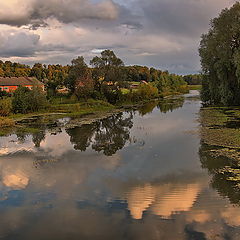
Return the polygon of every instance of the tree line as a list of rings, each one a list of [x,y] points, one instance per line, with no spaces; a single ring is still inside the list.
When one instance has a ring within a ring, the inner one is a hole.
[[[89,67],[82,56],[72,60],[71,65],[63,66],[59,64],[55,65],[47,65],[39,63],[34,64],[33,67],[24,64],[14,63],[7,61],[6,62],[0,61],[0,77],[22,77],[20,76],[35,77],[45,84],[50,93],[55,94],[59,88],[66,87],[73,93],[76,89],[77,94],[79,86],[84,85],[88,88],[94,87],[95,90],[102,92],[105,84],[109,86],[115,84],[117,88],[120,87],[124,87],[128,88],[132,82],[142,82],[140,81],[152,82],[158,88],[160,92],[173,90],[177,91],[179,87],[185,84],[184,77],[174,74],[170,74],[169,72],[143,66],[125,66],[122,60],[116,56],[114,52],[109,50],[104,50],[101,55],[93,58],[90,62],[90,67]]]
[[[202,85],[202,74],[192,74],[188,75],[185,75],[183,78],[188,85]]]
[[[73,98],[77,101],[85,101],[88,99],[102,100],[113,104],[135,102],[157,98],[169,94],[182,93],[187,91],[187,85],[182,75],[171,74],[167,71],[162,71],[154,68],[150,68],[143,66],[125,66],[124,62],[111,50],[105,50],[100,55],[93,58],[88,65],[82,56],[72,60],[71,65],[61,66],[63,65],[46,65],[37,63],[32,67],[22,64],[8,62],[0,62],[0,76],[5,77],[22,77],[20,76],[35,77],[46,85],[46,94],[37,89],[32,90],[19,88],[13,93],[13,99],[4,99],[6,105],[11,104],[13,113],[24,113],[36,111],[47,102],[51,103],[51,99],[61,96],[62,97]],[[0,97],[5,98],[6,94],[0,93]]]

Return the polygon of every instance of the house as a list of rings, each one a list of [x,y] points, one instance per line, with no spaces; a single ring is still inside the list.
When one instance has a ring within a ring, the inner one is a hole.
[[[139,81],[141,82],[132,82],[132,84],[130,86],[131,89],[135,89],[139,88],[139,85],[142,84],[148,85],[148,82],[144,80]]]
[[[30,89],[32,89],[34,86],[42,88],[44,91],[44,84],[35,78],[33,77],[0,77],[0,90],[3,91],[10,92],[14,92],[17,88],[21,86],[26,87]]]

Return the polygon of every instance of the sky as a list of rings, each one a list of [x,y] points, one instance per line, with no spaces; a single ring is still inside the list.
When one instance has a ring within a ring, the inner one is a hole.
[[[88,64],[90,59],[99,54],[102,50],[111,49],[123,60],[126,65],[142,65],[169,71],[173,73],[181,74],[198,73],[201,69],[198,53],[199,42],[202,34],[208,31],[210,20],[218,15],[223,8],[229,7],[236,1],[232,0],[23,0],[0,0],[0,58],[5,61],[9,60],[32,65],[37,62],[48,64],[70,64],[72,59],[83,55]]]

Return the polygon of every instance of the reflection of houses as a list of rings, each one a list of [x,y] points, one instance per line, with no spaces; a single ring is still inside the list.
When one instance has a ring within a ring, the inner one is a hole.
[[[8,92],[12,92],[16,90],[17,88],[21,86],[26,87],[30,89],[32,89],[34,86],[42,88],[44,91],[44,84],[37,80],[36,78],[32,77],[0,77],[0,90]]]
[[[201,191],[201,187],[197,184],[167,184],[159,186],[152,186],[149,184],[142,187],[136,187],[129,193],[127,197],[128,203],[128,207],[133,218],[136,219],[141,219],[144,211],[148,209],[154,214],[165,218],[169,218],[173,214],[177,212],[185,211],[189,211],[193,205],[197,198],[200,191]]]

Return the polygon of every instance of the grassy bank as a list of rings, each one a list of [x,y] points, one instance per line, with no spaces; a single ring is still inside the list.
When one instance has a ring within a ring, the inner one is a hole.
[[[1,117],[0,122],[0,128],[12,126],[26,119],[32,119],[30,118],[41,116],[45,118],[45,121],[67,117],[80,117],[88,115],[99,115],[99,113],[106,113],[115,110],[125,108],[135,107],[141,105],[154,99],[161,99],[172,96],[176,95],[180,95],[189,91],[186,86],[178,92],[174,91],[165,92],[158,94],[152,91],[156,89],[145,89],[146,85],[138,90],[134,90],[132,96],[129,91],[131,90],[123,89],[121,100],[117,103],[113,105],[105,101],[92,99],[79,101],[74,97],[60,96],[62,97],[55,97],[49,100],[45,107],[35,112],[28,113],[24,114],[21,113],[15,114],[12,113],[6,117]],[[11,112],[11,107],[9,107],[9,111]],[[146,95],[146,99],[142,96]],[[137,96],[136,100],[133,98]]]
[[[109,111],[115,108],[114,106],[104,101],[96,100],[89,100],[85,102],[66,102],[50,104],[49,105],[46,109],[37,112],[24,114],[12,114],[7,118],[16,121],[20,121],[23,119],[30,118],[34,116],[49,116],[49,118],[59,118],[59,116],[64,117],[71,117],[82,116],[96,113]]]
[[[24,114],[12,114],[7,117],[0,117],[0,136],[4,136],[9,134],[13,132],[22,133],[26,133],[39,132],[38,126],[50,125],[54,125],[57,119],[68,117],[75,118],[80,118],[82,119],[87,117],[92,119],[97,118],[111,112],[116,111],[116,107],[104,101],[94,100],[89,100],[85,102],[80,102],[76,103],[68,101],[66,102],[58,103],[58,99],[54,104],[49,105],[46,109],[36,112]]]

